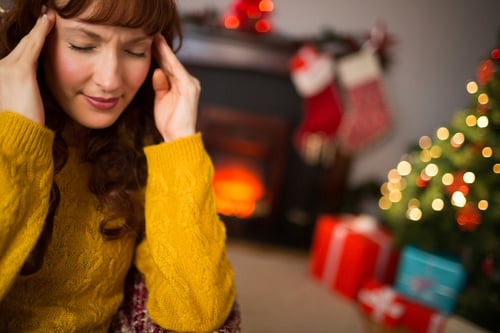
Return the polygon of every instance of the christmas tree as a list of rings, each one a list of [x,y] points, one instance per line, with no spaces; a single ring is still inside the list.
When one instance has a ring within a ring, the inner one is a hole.
[[[423,136],[388,174],[388,178],[381,188],[382,195],[379,201],[383,220],[394,232],[395,241],[400,246],[413,245],[423,250],[458,257],[467,272],[467,285],[457,298],[455,313],[495,332],[500,329],[500,125],[500,48],[496,48],[479,64],[476,80],[467,83],[466,88],[471,97],[470,107],[455,114],[449,126],[439,128],[433,137]]]

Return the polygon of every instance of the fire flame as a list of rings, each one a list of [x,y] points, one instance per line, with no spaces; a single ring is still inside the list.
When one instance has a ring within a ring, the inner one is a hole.
[[[265,192],[262,180],[257,172],[247,167],[240,165],[227,165],[216,168],[214,176],[213,185],[216,197],[217,209],[219,213],[228,216],[235,216],[239,218],[249,218],[255,211],[258,200],[262,198]]]

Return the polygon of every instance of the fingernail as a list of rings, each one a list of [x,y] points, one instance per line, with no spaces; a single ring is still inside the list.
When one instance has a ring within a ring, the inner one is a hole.
[[[45,5],[43,5],[41,9],[41,15],[43,15],[47,13],[48,11],[48,7]]]

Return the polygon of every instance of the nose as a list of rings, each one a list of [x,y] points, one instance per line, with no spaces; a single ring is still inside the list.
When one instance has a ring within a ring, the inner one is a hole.
[[[94,81],[97,86],[104,92],[112,92],[117,90],[121,87],[122,83],[121,73],[120,68],[120,61],[117,53],[112,50],[107,51],[103,52],[98,56],[98,60],[95,64],[94,75]]]

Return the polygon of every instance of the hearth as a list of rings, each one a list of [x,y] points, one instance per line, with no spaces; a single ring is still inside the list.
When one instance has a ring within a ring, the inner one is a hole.
[[[214,188],[216,193],[219,213],[226,224],[228,236],[308,248],[317,213],[335,209],[340,202],[347,176],[349,159],[338,155],[335,166],[327,170],[322,167],[307,165],[296,152],[292,144],[293,132],[302,118],[302,101],[290,79],[288,71],[288,62],[295,51],[295,46],[284,41],[261,36],[250,36],[238,32],[191,27],[186,29],[184,43],[179,56],[189,71],[200,80],[202,87],[200,98],[198,128],[202,133],[207,150],[212,158],[215,167]]]

